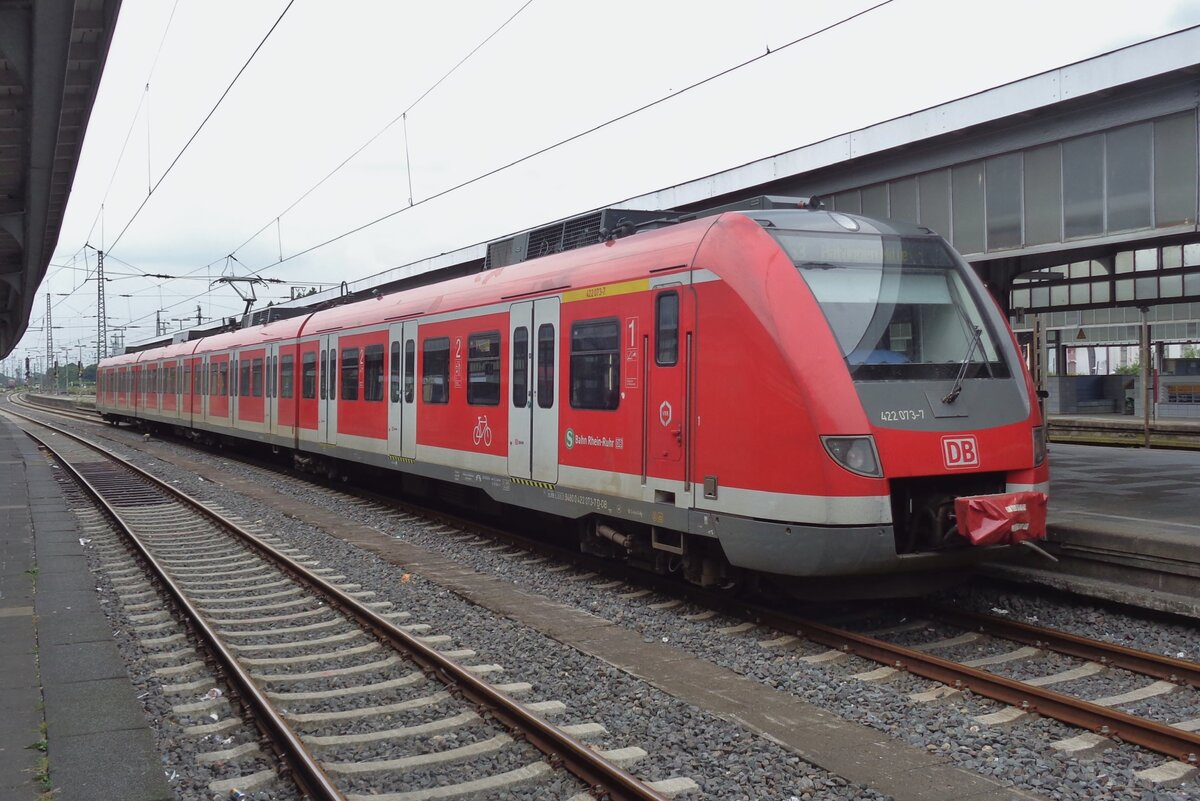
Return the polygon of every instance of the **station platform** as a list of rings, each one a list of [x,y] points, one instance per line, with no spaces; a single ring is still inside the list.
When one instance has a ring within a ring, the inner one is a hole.
[[[1063,561],[1056,565],[1032,555],[1018,560],[1016,568],[1000,567],[996,573],[1118,601],[1200,617],[1200,450],[1119,447],[1051,442],[1049,453],[1051,478],[1047,547]],[[1200,421],[1190,424],[1200,431]]]
[[[160,755],[101,606],[76,525],[51,468],[31,440],[7,419],[0,415],[0,644],[0,797],[8,801],[121,799],[125,801],[165,801],[174,797],[163,776]]]

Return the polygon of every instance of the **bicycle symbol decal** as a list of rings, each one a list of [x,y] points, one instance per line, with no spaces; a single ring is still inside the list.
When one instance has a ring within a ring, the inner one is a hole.
[[[479,445],[481,441],[486,447],[490,447],[492,443],[493,435],[487,419],[487,415],[480,415],[472,434],[474,444]]]

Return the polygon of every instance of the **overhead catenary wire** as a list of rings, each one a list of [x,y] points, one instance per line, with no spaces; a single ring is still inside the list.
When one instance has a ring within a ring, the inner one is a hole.
[[[718,72],[671,93],[523,156],[415,202],[410,200],[409,204],[335,236],[260,268],[254,274],[307,254],[392,218],[406,211],[467,187],[606,128],[709,83],[817,36],[839,27],[894,2],[894,0],[882,0],[877,3],[840,20]]]
[[[111,174],[95,218],[86,238],[90,240],[97,224],[102,218],[104,208],[127,148],[139,115],[148,95],[156,67],[162,52],[176,11],[180,0],[176,0],[173,4],[156,52],[144,83],[145,87],[141,94]],[[101,250],[104,246],[103,232],[101,238]],[[149,142],[147,148],[147,156],[149,160]],[[147,128],[150,123],[147,119]]]
[[[259,236],[274,223],[278,224],[279,219],[293,209],[336,174],[398,122],[407,122],[406,117],[416,106],[452,75],[489,42],[501,32],[523,12],[534,0],[527,1],[424,91],[402,111],[352,152],[335,167],[283,210],[270,219],[247,239],[230,252],[236,253]],[[410,206],[412,201],[411,169],[408,173]],[[405,128],[405,149],[407,158],[407,132]],[[280,236],[280,260],[282,261],[282,245]]]
[[[838,28],[891,4],[895,0],[882,0],[852,14],[762,53],[707,76],[684,87],[567,137],[433,194],[387,213],[290,255],[250,271],[251,277],[372,227],[411,209],[425,204],[467,187],[597,132],[696,89],[830,31]],[[165,306],[164,310],[207,296],[211,296],[211,292],[205,290],[179,303]],[[153,315],[147,314],[132,319],[131,323],[148,319]],[[260,234],[261,230],[237,248],[241,248]],[[274,216],[267,226],[275,221]],[[216,264],[219,259],[207,265]]]
[[[406,115],[410,112],[423,100],[427,97],[468,61],[474,55],[518,17],[528,6],[532,4],[533,0],[527,0],[502,23],[487,36],[477,44],[465,55],[427,88],[396,117],[356,149],[333,169],[285,209],[269,221],[246,240],[231,251],[229,257],[234,254],[257,237],[274,223],[277,230],[278,249],[280,262],[284,261],[281,227],[281,218],[339,171],[399,121],[404,120]],[[187,278],[202,270],[206,271],[223,258],[227,257],[222,257],[212,261],[205,265],[175,278]],[[309,282],[298,282],[294,285],[303,285],[310,286],[315,285],[326,286],[323,282],[307,281]],[[409,202],[412,202],[411,170],[408,177],[409,183]],[[208,292],[189,298],[194,300],[209,294]],[[109,253],[105,254],[110,258],[120,262]],[[406,134],[406,154],[407,152],[407,132]],[[130,265],[126,264],[134,269],[141,269]],[[123,235],[126,229],[123,229],[121,233]],[[159,285],[155,284],[150,290]],[[113,247],[117,244],[114,240]],[[286,13],[287,7],[283,11]],[[146,201],[142,201],[144,206]]]
[[[101,233],[101,245],[99,249],[104,249],[104,213],[107,200],[110,193],[130,140],[143,106],[146,102],[150,91],[153,76],[162,53],[174,17],[179,4],[179,0],[175,0],[172,6],[167,22],[165,26],[145,81],[143,92],[140,96],[138,105],[133,115],[111,174],[99,207],[84,242],[72,257],[73,260],[81,252],[86,253],[86,248],[98,249],[91,245],[92,236],[98,223],[100,225]],[[150,165],[149,112],[147,108],[147,150],[148,190],[147,201],[150,194],[153,190],[150,185]],[[83,287],[83,282],[72,290],[72,293]],[[134,219],[140,213],[141,207],[134,213]],[[56,308],[62,301],[61,300],[57,303],[53,304],[52,308]],[[126,227],[132,223],[132,218]],[[179,155],[183,155],[181,150]],[[90,279],[85,278],[85,282]],[[146,201],[143,201],[143,207]],[[162,176],[165,177],[166,173]]]
[[[162,174],[149,190],[146,196],[108,249],[110,251],[115,248],[157,190],[204,128],[236,84],[242,75],[265,45],[295,2],[295,0],[290,0],[269,29],[226,87],[216,102]]]

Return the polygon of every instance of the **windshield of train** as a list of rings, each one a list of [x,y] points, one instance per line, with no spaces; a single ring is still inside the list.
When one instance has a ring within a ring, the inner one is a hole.
[[[940,239],[870,234],[844,234],[775,230],[775,235],[816,297],[841,349],[854,380],[954,379],[961,374],[966,378],[1008,376],[1008,368],[961,273],[961,268]]]

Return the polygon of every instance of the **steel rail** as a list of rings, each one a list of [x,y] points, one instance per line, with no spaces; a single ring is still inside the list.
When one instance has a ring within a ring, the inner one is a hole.
[[[614,801],[667,801],[666,797],[620,767],[609,762],[589,747],[528,710],[520,704],[337,588],[324,579],[308,570],[200,501],[107,450],[68,431],[37,421],[32,421],[72,438],[121,464],[166,492],[227,528],[277,566],[321,594],[347,614],[420,664],[428,675],[436,677],[488,712],[510,730],[517,739],[524,739],[544,753],[552,765],[564,768],[595,790],[605,793]]]
[[[1200,755],[1200,733],[1190,732],[998,675],[853,632],[841,630],[757,604],[644,571],[625,568],[618,563],[552,545],[438,510],[423,509],[407,502],[400,507],[435,520],[461,526],[544,555],[550,555],[574,563],[576,567],[627,580],[632,583],[694,602],[733,616],[740,617],[838,649],[960,689],[968,689],[980,695],[1084,729],[1123,740],[1195,765]],[[1177,669],[1175,678],[1133,667],[1137,651],[1126,649],[1129,669],[1174,681],[1188,681],[1188,663],[1141,653],[1148,665],[1172,663]],[[1037,630],[1043,643],[1049,642],[1051,632]],[[1087,638],[1076,638],[1082,647]]]
[[[1138,745],[1193,765],[1197,763],[1200,752],[1200,733],[1190,732],[1005,677],[871,637],[760,609],[758,615],[763,621],[782,630],[801,634],[811,640],[960,689],[965,689],[1026,711],[1041,714],[1081,728]]]
[[[980,695],[1110,737],[1118,738],[1194,765],[1200,756],[1200,735],[1103,706],[949,661],[915,650],[792,616],[778,611],[640,571],[633,573],[622,571],[621,577],[656,590],[675,594],[719,610],[772,626],[784,632],[798,634],[811,640],[960,689],[968,689]],[[448,522],[457,522],[527,548],[531,542],[541,554],[561,550],[490,526],[484,526],[445,512],[425,509],[418,512]],[[1096,660],[1168,680],[1192,682],[1183,670],[1165,674],[1133,666],[1138,652],[1128,649],[1127,660],[1119,665],[1114,662],[1115,655],[1100,654]],[[613,576],[618,570],[610,561],[591,558],[573,551],[565,557],[579,566]],[[1029,627],[1038,633],[1034,640],[1049,643],[1051,632]],[[396,629],[388,621],[379,619],[383,629]],[[1154,654],[1140,654],[1155,663]],[[347,610],[358,603],[350,598]],[[415,511],[416,507],[407,503],[403,506]]]
[[[1045,628],[1017,621],[930,604],[922,604],[921,608],[930,616],[967,628],[999,637],[1040,647],[1048,647],[1054,651],[1165,680],[1174,683],[1200,688],[1200,663],[1193,662],[1138,650],[1053,629]]]
[[[256,722],[288,766],[297,785],[312,801],[345,801],[345,796],[337,789],[298,735],[286,722],[191,602],[145,545],[132,531],[117,508],[111,504],[97,488],[49,442],[27,431],[25,433],[54,455],[62,466],[119,527],[153,575],[154,580],[163,586],[186,617],[186,622],[201,638],[229,681],[235,686],[239,697],[249,708]],[[121,458],[98,450],[127,468],[132,467]],[[76,439],[74,435],[43,423],[38,424]]]
[[[28,393],[23,392],[19,393],[12,393],[10,397],[12,405],[18,408],[33,410],[80,421],[101,424],[105,422],[98,412],[90,414],[77,408],[71,409],[40,403],[31,399]]]
[[[721,612],[746,619],[838,649],[960,689],[968,689],[980,695],[1087,730],[1123,740],[1191,764],[1198,764],[1200,753],[1200,733],[1189,732],[1075,698],[864,635],[831,627],[777,610],[639,570],[625,569],[609,560],[563,549],[503,530],[475,523],[442,511],[423,509],[404,503],[405,508],[447,523],[468,526],[472,529],[539,553],[559,556],[580,567],[704,605]],[[1140,654],[1148,665],[1158,665],[1153,673],[1133,666],[1140,652],[1124,648],[1126,661],[1119,666],[1174,681],[1190,681],[1190,672],[1198,666],[1152,654]],[[1053,632],[1029,627],[1046,644]],[[1175,677],[1157,672],[1168,663],[1175,668]],[[1082,656],[1084,643],[1097,642],[1075,637]],[[1115,664],[1113,653],[1107,663]]]

